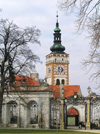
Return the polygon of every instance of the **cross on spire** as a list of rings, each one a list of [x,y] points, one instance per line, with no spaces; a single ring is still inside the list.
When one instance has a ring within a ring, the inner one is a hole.
[[[57,20],[58,23],[58,10],[57,12],[57,16],[56,14]]]

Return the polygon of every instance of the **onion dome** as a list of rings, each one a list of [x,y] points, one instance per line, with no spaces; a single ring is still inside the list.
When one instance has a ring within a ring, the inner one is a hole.
[[[65,48],[61,43],[61,32],[60,34],[61,31],[59,27],[58,18],[58,14],[57,17],[56,28],[54,30],[54,35],[53,33],[54,37],[54,43],[52,47],[51,45],[50,51],[51,49],[52,53],[64,53]]]

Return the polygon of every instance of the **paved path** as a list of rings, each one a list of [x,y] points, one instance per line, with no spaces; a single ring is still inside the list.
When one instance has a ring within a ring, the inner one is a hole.
[[[100,130],[85,130],[85,128],[83,126],[82,129],[79,129],[79,127],[74,126],[76,127],[70,126],[69,127],[68,126],[66,130],[70,130],[77,131],[85,132],[98,133],[100,134]]]
[[[85,132],[98,133],[100,134],[100,130],[88,130],[80,129],[82,130],[76,129],[67,129],[65,130],[76,131]]]
[[[99,133],[100,134],[100,130],[75,130],[75,131],[88,132],[95,133]]]

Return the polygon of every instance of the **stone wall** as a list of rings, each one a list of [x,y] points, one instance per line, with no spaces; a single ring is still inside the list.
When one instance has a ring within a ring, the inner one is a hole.
[[[48,91],[47,92],[45,91],[40,92],[42,91],[38,92],[30,92],[26,91],[28,92],[9,92],[8,97],[6,93],[4,95],[4,99],[2,109],[3,113],[2,111],[2,122],[3,126],[8,127],[6,126],[15,127],[22,127],[27,128],[25,127],[40,128],[49,128],[49,113],[50,109],[49,104],[49,99],[52,97],[52,93]],[[31,102],[35,102],[37,103],[37,107],[38,111],[37,112],[38,116],[38,120],[37,124],[30,124],[30,109],[28,108],[28,104]],[[11,111],[10,107],[11,103],[15,103],[16,102],[18,106],[17,107],[17,115],[16,113],[17,119],[17,123],[15,124],[11,124],[10,122],[11,114],[10,109]]]

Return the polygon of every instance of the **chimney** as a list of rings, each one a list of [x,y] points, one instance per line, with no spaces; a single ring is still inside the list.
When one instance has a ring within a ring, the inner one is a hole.
[[[31,73],[30,75],[30,79],[31,78],[35,80],[38,81],[39,77],[39,74],[37,73]]]

